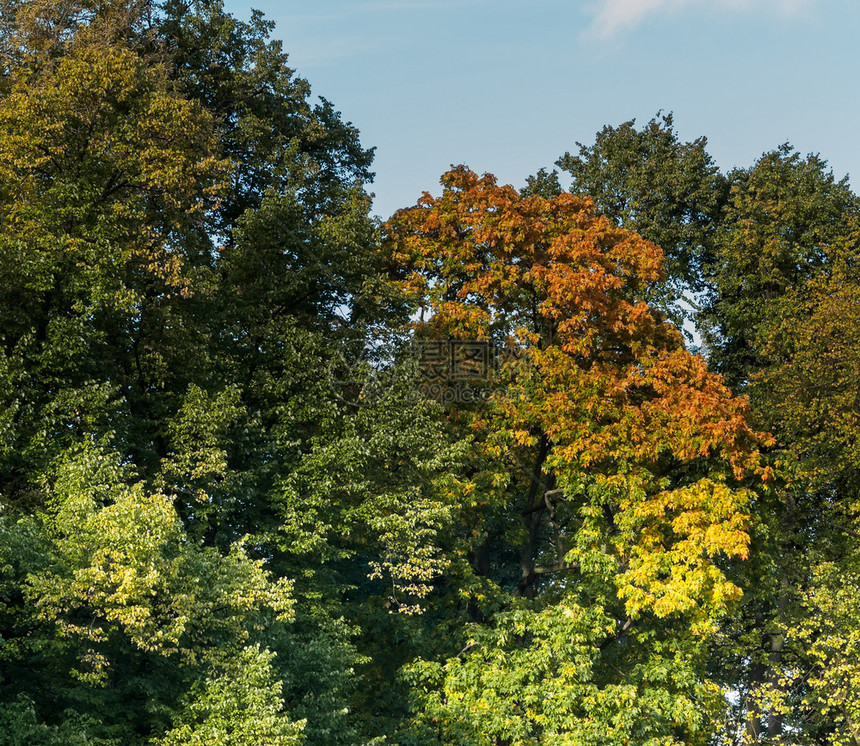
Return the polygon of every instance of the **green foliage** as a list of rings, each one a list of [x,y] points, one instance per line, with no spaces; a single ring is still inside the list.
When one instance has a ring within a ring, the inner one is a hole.
[[[282,711],[281,684],[275,676],[270,663],[272,656],[253,646],[245,649],[224,668],[210,674],[200,686],[192,690],[188,701],[179,712],[177,724],[162,738],[154,742],[160,746],[296,746],[303,743],[302,733],[304,722],[291,722]]]
[[[840,670],[841,655],[833,644],[832,619],[842,615],[841,646],[854,634],[847,597],[829,589],[835,578],[850,587],[856,540],[856,460],[854,454],[857,391],[853,366],[858,352],[853,330],[858,203],[846,180],[837,181],[825,162],[813,155],[803,158],[787,144],[763,156],[752,168],[730,173],[731,190],[715,240],[715,259],[710,269],[714,291],[702,317],[712,365],[750,396],[752,420],[776,436],[772,462],[781,478],[776,491],[762,496],[758,509],[764,525],[753,545],[753,560],[742,583],[750,589],[739,622],[731,631],[735,652],[721,662],[729,680],[739,681],[748,739],[779,738],[796,731],[798,743],[839,742],[849,733],[855,699],[847,677],[836,687],[827,672]]]
[[[703,288],[703,267],[711,258],[713,236],[725,197],[726,180],[706,150],[707,140],[703,136],[691,142],[682,142],[675,131],[672,113],[655,117],[637,131],[634,119],[616,127],[606,126],[596,136],[594,144],[589,146],[578,143],[579,154],[565,153],[556,164],[572,178],[570,192],[593,198],[599,212],[613,221],[662,247],[666,257],[666,271],[673,290],[663,301],[673,302],[686,289],[700,292]]]
[[[829,265],[855,240],[859,205],[845,178],[838,182],[825,162],[813,155],[803,158],[787,144],[765,155],[751,168],[730,173],[731,188],[718,235],[715,261],[711,267],[712,281],[716,292],[704,316],[710,327],[707,336],[712,352],[712,364],[725,373],[732,383],[744,384],[753,370],[767,366],[771,361],[763,355],[762,325],[785,319],[784,296],[787,292],[801,292],[805,283],[823,271],[830,272]]]
[[[86,732],[92,728],[93,720],[72,711],[64,712],[62,722],[59,726],[47,724],[39,720],[32,703],[27,697],[22,695],[14,702],[0,706],[0,745],[9,746],[114,746],[118,741],[91,737]]]
[[[417,742],[472,744],[529,744],[534,742],[556,744],[688,744],[705,743],[712,724],[709,720],[720,707],[720,690],[700,681],[697,672],[701,642],[694,639],[654,639],[659,633],[649,630],[627,632],[595,605],[581,606],[574,597],[566,596],[540,611],[524,608],[496,615],[493,628],[475,628],[460,654],[442,666],[416,665],[408,674],[420,700],[420,712],[414,732]],[[619,635],[632,650],[620,653],[610,645]]]

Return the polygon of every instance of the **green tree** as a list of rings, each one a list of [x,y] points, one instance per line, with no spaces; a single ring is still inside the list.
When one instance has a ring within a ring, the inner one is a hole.
[[[574,176],[573,190],[592,191],[600,210],[665,247],[668,255],[693,257],[691,286],[705,290],[696,320],[712,368],[721,372],[736,390],[750,397],[752,426],[775,434],[766,458],[779,476],[766,491],[758,488],[749,561],[730,568],[731,577],[746,591],[739,615],[725,624],[711,665],[716,678],[736,692],[725,736],[732,743],[740,731],[748,741],[815,743],[851,739],[852,703],[851,675],[838,648],[850,648],[851,610],[843,605],[851,590],[834,592],[822,582],[839,576],[850,589],[855,557],[854,414],[856,395],[852,325],[856,279],[857,201],[846,180],[836,180],[824,161],[813,155],[803,158],[787,144],[763,156],[752,167],[721,176],[704,150],[704,139],[682,147],[672,129],[669,117],[636,131],[631,123],[603,129],[592,146],[580,146],[579,157],[566,156],[558,162]],[[558,193],[551,174],[540,174],[528,188]],[[694,179],[695,162],[708,164],[712,181]],[[685,273],[670,261],[669,277],[681,278]],[[696,197],[695,183],[709,186]],[[844,635],[834,634],[839,623],[844,624]],[[702,209],[684,212],[697,203]]]
[[[796,730],[804,738],[835,738],[832,721],[808,705],[841,696],[822,693],[824,672],[839,667],[832,636],[833,616],[845,613],[821,581],[842,572],[848,584],[853,576],[855,495],[852,413],[857,394],[851,359],[857,349],[850,332],[855,284],[858,202],[845,180],[837,181],[825,162],[813,155],[803,158],[787,144],[762,156],[752,168],[730,173],[731,190],[716,241],[716,257],[712,272],[714,294],[703,316],[712,365],[749,396],[754,424],[773,433],[777,443],[770,458],[783,476],[776,491],[762,496],[758,508],[764,530],[754,539],[748,597],[732,635],[736,641],[734,666],[722,660],[718,665],[739,683],[748,738],[784,738]],[[851,719],[851,695],[839,701],[840,717]],[[818,634],[824,635],[820,647],[810,646]]]
[[[2,332],[3,358],[10,395],[4,413],[10,424],[2,479],[8,499],[27,489],[25,473],[31,477],[58,451],[115,408],[112,427],[126,442],[124,448],[143,457],[156,436],[151,430],[153,389],[174,384],[173,373],[181,368],[177,349],[194,350],[198,345],[186,322],[199,241],[190,240],[228,169],[216,156],[211,119],[199,106],[172,93],[162,68],[145,65],[131,49],[83,39],[34,78],[22,70],[0,106],[0,170],[2,174],[0,257],[0,290],[6,310]],[[174,346],[150,344],[152,337],[169,337]]]
[[[282,712],[281,683],[274,675],[270,662],[272,656],[252,647],[244,650],[242,654],[216,675],[210,676],[190,700],[177,725],[158,741],[159,746],[296,746],[302,743],[303,722],[291,723]]]
[[[459,455],[434,403],[423,400],[397,365],[364,363],[379,333],[402,322],[401,305],[381,280],[382,260],[365,190],[372,155],[329,103],[311,105],[309,85],[294,74],[260,14],[241,24],[218,4],[9,3],[3,15],[3,97],[0,101],[0,288],[5,308],[0,324],[2,587],[0,618],[4,677],[0,682],[1,717],[20,721],[16,731],[49,741],[75,731],[85,743],[261,742],[359,744],[398,719],[379,703],[405,700],[392,675],[415,650],[396,651],[373,631],[383,627],[422,630],[419,611],[447,563],[438,546],[450,519],[450,474]],[[251,689],[232,680],[245,664],[254,675]],[[362,675],[382,692],[357,688]],[[225,724],[247,710],[233,732]]]
[[[706,150],[707,140],[703,136],[691,142],[681,142],[675,129],[673,117],[671,113],[656,116],[640,129],[636,129],[634,119],[615,127],[607,125],[598,133],[592,145],[578,144],[578,154],[565,153],[557,162],[558,167],[572,178],[570,192],[593,198],[598,212],[606,216],[615,224],[636,232],[663,248],[669,285],[655,299],[668,308],[682,299],[688,303],[705,288],[705,267],[712,257],[713,239],[727,191],[727,182]]]
[[[858,203],[845,178],[838,182],[825,162],[813,154],[804,159],[788,144],[762,156],[751,169],[737,169],[729,175],[731,188],[719,229],[717,255],[710,272],[716,293],[703,314],[712,365],[723,372],[733,384],[746,385],[751,371],[767,366],[770,361],[760,358],[763,344],[757,339],[762,325],[781,315],[778,308],[786,292],[799,289],[828,264],[841,245],[851,241],[856,228]]]

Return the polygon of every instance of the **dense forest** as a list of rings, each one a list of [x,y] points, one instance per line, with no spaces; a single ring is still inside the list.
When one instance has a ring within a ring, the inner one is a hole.
[[[709,156],[705,139],[682,142],[669,115],[607,127],[516,189],[459,165],[384,223],[371,216],[372,152],[328,100],[313,97],[259,12],[238,21],[215,0],[0,0],[0,746],[574,745],[597,746],[860,744],[860,200],[820,158],[780,145],[750,166],[723,173]]]

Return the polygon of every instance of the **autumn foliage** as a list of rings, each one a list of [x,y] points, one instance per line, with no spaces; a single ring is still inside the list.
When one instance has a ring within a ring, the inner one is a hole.
[[[749,496],[736,482],[757,466],[756,436],[745,422],[746,401],[732,397],[719,376],[708,372],[704,361],[685,350],[678,330],[640,299],[645,286],[660,281],[663,260],[660,248],[596,215],[591,201],[565,193],[549,200],[536,195],[520,197],[512,187],[499,187],[491,175],[480,177],[461,166],[444,175],[442,197],[425,194],[416,207],[397,212],[388,226],[394,260],[405,265],[403,287],[432,314],[417,333],[494,341],[499,346],[520,351],[517,361],[507,363],[499,373],[505,385],[471,417],[471,427],[486,434],[486,449],[535,450],[533,473],[548,494],[556,483],[569,501],[579,502],[582,479],[602,486],[619,570],[618,593],[626,598],[631,615],[648,608],[663,616],[736,597],[739,592],[724,580],[711,559],[720,556],[746,556],[748,546]],[[524,510],[543,512],[544,494],[537,494]],[[565,552],[576,538],[565,537]]]

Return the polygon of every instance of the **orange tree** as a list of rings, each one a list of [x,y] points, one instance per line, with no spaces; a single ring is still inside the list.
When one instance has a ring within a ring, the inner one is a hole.
[[[425,193],[416,206],[397,212],[385,227],[397,282],[420,310],[417,337],[489,342],[502,360],[475,383],[468,404],[452,405],[449,416],[474,442],[473,468],[461,478],[459,499],[457,589],[468,617],[458,656],[418,662],[406,672],[415,686],[416,714],[408,731],[415,742],[502,743],[705,743],[724,700],[704,673],[704,661],[722,616],[742,591],[725,577],[726,564],[747,557],[753,484],[770,476],[759,466],[757,446],[763,439],[745,424],[746,401],[732,396],[720,377],[707,371],[705,361],[685,350],[679,331],[641,300],[662,278],[663,256],[659,247],[595,214],[591,200],[567,194],[525,197],[461,166],[444,174],[441,198]]]

